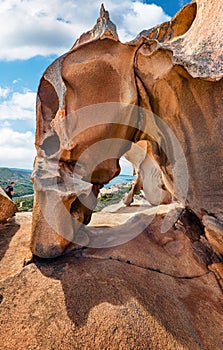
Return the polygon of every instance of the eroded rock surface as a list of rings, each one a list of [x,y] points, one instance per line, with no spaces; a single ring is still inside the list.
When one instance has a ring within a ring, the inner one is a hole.
[[[97,25],[79,39],[69,53],[61,57],[48,68],[41,81],[38,93],[36,142],[37,156],[33,175],[36,192],[32,231],[29,217],[18,216],[15,221],[0,225],[1,259],[0,304],[0,347],[5,350],[30,349],[80,349],[197,350],[223,350],[223,297],[222,228],[222,104],[221,56],[222,22],[222,3],[198,0],[185,7],[169,22],[141,34],[130,44],[119,43],[115,28],[103,7]],[[132,106],[139,105],[152,113],[156,113],[175,133],[184,152],[188,164],[189,188],[187,203],[189,210],[184,211],[173,227],[171,216],[177,209],[172,206],[152,207],[145,203],[126,208],[119,204],[117,212],[108,210],[94,215],[88,228],[81,227],[81,223],[89,223],[100,186],[119,172],[118,158],[128,149],[132,141],[156,137],[157,148],[153,155],[169,180],[174,173],[174,158],[168,161],[159,148],[171,149],[172,144],[155,118],[146,123],[145,115],[138,113],[131,107],[113,105],[114,108],[88,109],[87,103],[114,103],[118,100]],[[106,160],[99,157],[106,145],[100,142],[109,137],[116,139],[107,149],[114,148],[116,157],[108,151]],[[42,259],[35,257],[31,261],[28,246],[31,239],[32,252],[45,258],[62,255],[56,259]],[[89,149],[96,141],[101,146],[91,155],[84,153],[86,145]],[[79,232],[82,247],[70,243]],[[105,68],[107,86],[102,88],[103,70],[98,67]],[[109,126],[96,117],[108,115]],[[99,75],[97,101],[93,87]],[[121,117],[122,127],[117,128],[116,111]],[[123,244],[113,247],[116,238],[123,239]],[[75,76],[84,78],[84,84],[79,86]],[[101,249],[87,247],[93,240]],[[169,220],[171,224],[168,231],[161,230]],[[117,142],[119,136],[130,143]],[[84,85],[91,81],[88,92]],[[83,107],[80,114],[76,113],[79,107]],[[126,110],[129,119],[125,125]],[[66,237],[60,234],[66,228]],[[116,60],[114,53],[123,58]],[[86,92],[89,100],[82,98]],[[99,56],[103,58],[97,67]]]
[[[57,60],[46,70],[40,83],[38,91],[36,140],[37,154],[33,175],[36,198],[34,209],[34,219],[32,243],[32,250],[34,254],[44,257],[60,255],[66,246],[73,238],[81,223],[88,224],[93,209],[96,204],[96,197],[101,186],[120,173],[119,158],[130,148],[137,123],[137,103],[138,99],[134,77],[134,69],[133,64],[137,47],[123,44],[119,41],[114,26],[110,20],[108,13],[102,6],[101,13],[97,23],[93,30],[83,35],[69,52]],[[69,215],[70,228],[64,230],[61,226],[61,221],[66,221]],[[41,227],[47,227],[47,234],[41,233]],[[54,211],[52,216],[45,214],[51,210],[53,204]],[[61,239],[62,231],[66,232],[66,237]]]
[[[208,240],[214,249],[214,250],[223,255],[223,222],[220,222],[215,218],[211,216],[205,215],[203,219],[204,224],[205,226],[205,230],[206,236]]]
[[[25,248],[31,236],[30,218],[22,213],[18,216],[19,229],[14,235],[2,259],[0,267],[7,263],[7,256],[11,259],[8,275],[4,269],[0,285],[0,330],[1,334],[0,347],[6,350],[47,349],[108,349],[112,350],[125,349],[153,350],[174,349],[186,350],[197,349],[218,350],[222,349],[223,300],[221,285],[223,264],[209,253],[205,251],[206,247],[202,242],[201,232],[198,226],[191,226],[190,239],[185,234],[182,224],[165,234],[159,233],[159,228],[164,218],[164,214],[157,216],[149,227],[133,240],[121,246],[107,249],[71,249],[65,256],[52,260],[38,259],[26,266],[22,267],[27,256],[26,248],[21,251],[21,233]],[[92,225],[101,225],[106,235],[106,222],[104,214],[110,215],[110,223],[118,228],[122,222],[121,214],[132,214],[133,209],[137,210],[137,205],[132,207],[119,208],[118,212],[93,214]],[[138,222],[140,226],[141,217],[137,217]],[[14,253],[20,249],[20,254]],[[159,210],[165,211],[164,207]]]
[[[119,41],[115,26],[111,21],[108,13],[102,5],[100,16],[94,28],[80,37],[69,52],[59,58],[47,68],[40,82],[38,91],[36,139],[37,155],[33,175],[35,191],[35,198],[32,242],[31,246],[34,254],[43,257],[59,256],[66,248],[70,241],[74,241],[81,225],[89,223],[100,187],[119,174],[119,159],[131,147],[131,143],[141,140],[148,140],[154,143],[153,155],[162,170],[165,181],[176,197],[186,205],[202,220],[204,215],[212,216],[216,221],[216,227],[212,222],[212,228],[217,236],[215,240],[221,245],[222,237],[217,237],[222,230],[223,210],[223,183],[222,170],[223,166],[222,127],[222,60],[223,56],[222,39],[223,3],[198,0],[190,3],[184,7],[168,22],[139,34],[134,41],[124,44]],[[87,237],[78,242],[87,242]],[[222,252],[222,248],[217,247],[218,252]]]
[[[142,106],[152,110],[158,116],[173,130],[185,154],[188,168],[189,184],[187,198],[188,205],[200,218],[209,213],[212,217],[211,232],[207,227],[206,231],[208,236],[215,236],[210,242],[218,246],[217,250],[222,253],[223,211],[223,179],[221,174],[223,161],[222,106],[221,100],[223,88],[222,73],[222,64],[223,52],[222,43],[223,35],[221,26],[222,20],[222,3],[218,2],[214,3],[199,0],[188,5],[175,16],[168,25],[168,29],[165,33],[163,25],[155,30],[141,33],[149,40],[141,46],[137,52],[135,67]],[[178,31],[173,31],[190,18],[195,17],[188,31],[178,38]],[[162,142],[170,147],[168,136],[163,133]],[[168,173],[165,162],[161,161],[164,173]],[[202,220],[205,226],[207,220]]]
[[[0,225],[0,280],[4,280],[9,276],[14,275],[20,272],[24,265],[26,261],[32,259],[32,254],[30,250],[31,229],[32,223],[32,213],[29,212],[25,213],[16,213],[16,217],[11,220],[8,220],[7,223]]]
[[[0,223],[7,221],[9,218],[13,217],[18,210],[16,205],[6,194],[2,188],[0,188]]]

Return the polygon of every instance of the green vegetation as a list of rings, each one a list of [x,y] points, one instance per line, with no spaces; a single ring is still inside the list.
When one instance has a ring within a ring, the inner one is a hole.
[[[19,197],[18,199],[18,197],[14,199],[15,202],[18,208],[19,212],[23,212],[32,211],[33,205],[34,196],[31,196],[27,197]]]
[[[102,210],[105,207],[109,205],[115,204],[120,202],[124,196],[130,189],[130,187],[122,186],[118,191],[108,195],[104,195],[99,198],[98,199],[97,205],[95,209],[94,208],[94,212],[98,212]],[[31,211],[33,207],[33,203],[34,197],[32,196],[28,196],[30,197],[18,197],[13,199],[18,207],[19,211]]]
[[[95,207],[94,212],[98,212],[102,210],[106,206],[118,203],[123,199],[124,195],[130,191],[131,187],[131,186],[122,184],[124,185],[120,185],[118,191],[116,192],[114,192],[108,195],[108,194],[101,196],[98,200],[96,208]]]
[[[9,185],[11,181],[15,182],[13,199],[18,207],[19,211],[32,211],[33,205],[33,198],[34,200],[33,191],[33,184],[30,179],[31,174],[31,170],[18,169],[4,168],[0,168],[0,185],[3,189]],[[123,197],[125,193],[129,192],[131,186],[128,184],[120,184],[117,192],[113,192],[109,194],[102,195],[98,200],[98,202],[94,212],[98,212],[102,210],[106,206],[118,203]]]
[[[30,179],[31,173],[31,171],[29,170],[20,169],[0,168],[0,185],[3,189],[9,185],[11,181],[15,181],[14,191],[15,193],[13,197],[14,198],[33,194],[33,184]]]
[[[33,184],[30,179],[31,175],[31,170],[19,169],[4,168],[0,168],[0,187],[5,188],[13,181],[15,182],[13,199],[17,205],[20,212],[21,211],[31,211],[33,206]]]

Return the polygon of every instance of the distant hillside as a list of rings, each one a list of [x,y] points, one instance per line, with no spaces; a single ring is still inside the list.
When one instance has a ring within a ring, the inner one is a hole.
[[[30,179],[31,174],[31,170],[23,169],[5,168],[1,168],[0,166],[0,186],[3,188],[10,184],[11,180],[15,182],[14,193],[15,191],[14,197],[16,197],[33,194],[33,184]]]

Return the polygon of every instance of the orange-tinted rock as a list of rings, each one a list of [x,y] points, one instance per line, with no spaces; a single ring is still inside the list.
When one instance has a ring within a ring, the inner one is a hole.
[[[29,265],[18,275],[4,282],[4,288],[1,292],[2,296],[1,311],[1,344],[6,349],[43,349],[61,348],[65,350],[85,348],[90,349],[139,349],[164,350],[162,349],[199,350],[203,348],[209,350],[222,348],[222,295],[213,276],[211,275],[192,280],[177,280],[171,277],[146,270],[120,262],[94,259],[75,259],[71,258],[59,263]]]
[[[209,270],[213,271],[215,274],[216,278],[217,278],[222,289],[223,291],[223,263],[221,262],[217,263],[215,263],[208,266]]]
[[[134,78],[134,58],[137,47],[123,44],[119,41],[114,26],[110,20],[108,13],[102,6],[100,16],[95,27],[80,38],[69,52],[54,62],[45,72],[39,84],[37,107],[37,128],[36,137],[37,157],[35,162],[33,175],[35,194],[33,232],[31,247],[34,254],[43,257],[50,257],[60,255],[78,230],[80,224],[89,222],[92,211],[96,205],[96,199],[90,200],[98,194],[100,186],[106,183],[120,172],[119,159],[130,147],[134,135],[137,122],[137,93]],[[69,222],[70,229],[63,229],[61,222]],[[47,233],[42,231],[42,227],[46,227]],[[86,202],[81,205],[82,198]]]
[[[36,199],[34,207],[34,219],[32,245],[32,251],[39,256],[50,257],[60,255],[66,247],[75,237],[81,224],[89,223],[100,187],[120,173],[119,159],[130,147],[132,143],[143,139],[152,140],[155,145],[153,152],[155,160],[159,163],[168,189],[202,219],[203,214],[211,214],[220,222],[223,218],[223,196],[222,99],[222,22],[223,6],[221,2],[196,0],[185,6],[168,22],[139,34],[136,39],[129,43],[123,44],[118,40],[115,25],[110,21],[108,12],[102,6],[100,16],[94,28],[80,37],[69,52],[60,57],[48,67],[40,81],[37,104],[37,125],[36,140],[37,154],[33,176]],[[42,227],[47,227],[47,233],[45,237]]]
[[[176,63],[183,66],[193,78],[204,78],[204,79],[216,81],[221,79],[223,75],[222,57],[223,51],[222,43],[223,35],[222,31],[223,11],[223,5],[221,1],[211,2],[208,0],[196,0],[197,7],[195,8],[195,1],[186,6],[188,8],[187,12],[181,11],[179,13],[179,21],[184,22],[188,20],[193,12],[192,7],[195,9],[194,14],[194,20],[192,24],[188,29],[184,36],[177,38],[166,46],[173,52],[173,58]]]
[[[23,212],[24,213],[17,213],[14,219],[7,222],[7,223],[0,225],[0,280],[3,280],[10,276],[18,273],[23,269],[24,263],[32,257],[32,254],[30,250],[31,228],[32,217],[32,213],[28,212],[27,213]]]
[[[209,269],[211,269],[215,271],[219,279],[219,280],[223,280],[223,264],[222,262],[220,263],[216,263],[209,266]]]
[[[222,35],[223,5],[220,1],[212,2],[205,0],[194,0],[182,8],[170,21],[149,30],[145,30],[137,36],[133,43],[139,42],[142,37],[149,39],[152,48],[156,47],[155,40],[159,47],[169,49],[173,54],[173,62],[184,67],[187,72],[194,78],[202,78],[215,81],[220,80],[223,74],[222,61],[223,48],[222,47]]]
[[[51,261],[40,259],[23,268],[20,264],[26,256],[25,250],[19,255],[11,255],[11,266],[20,265],[20,269],[11,268],[0,283],[0,300],[1,304],[0,323],[0,347],[6,350],[47,349],[107,349],[114,350],[118,349],[161,350],[165,349],[194,350],[206,349],[210,350],[223,348],[222,335],[223,312],[222,293],[214,273],[207,270],[204,263],[199,263],[192,253],[193,245],[178,228],[163,235],[157,231],[163,218],[159,216],[153,222],[149,229],[125,245],[107,249],[84,249],[78,252],[70,251],[68,255]],[[23,239],[26,243],[30,237],[30,219],[20,214],[19,222],[23,231]],[[18,230],[13,237],[14,243],[10,245],[4,257],[20,249],[21,238]],[[121,214],[114,213],[116,220],[121,220]],[[122,209],[131,212],[131,207]],[[18,246],[13,245],[17,240]],[[216,269],[214,264],[212,270]]]
[[[223,81],[222,60],[223,54],[222,43],[223,35],[222,28],[223,4],[219,2],[202,1],[198,0],[197,5],[193,2],[184,8],[165,26],[158,27],[152,31],[141,33],[149,39],[142,44],[137,53],[135,66],[138,86],[142,107],[153,111],[175,134],[186,158],[189,180],[187,204],[200,218],[207,213],[215,216],[220,226],[223,216],[223,178],[221,174],[223,166],[222,128],[223,122],[222,115],[223,111],[222,100]],[[158,135],[162,134],[161,143],[166,150],[170,147],[169,136],[157,123]],[[217,251],[222,253],[222,239],[218,232],[212,232],[211,236],[215,236],[213,244],[213,237],[209,239],[215,248],[218,240]],[[167,170],[168,162],[164,162],[160,160],[164,172],[172,176],[172,172]],[[161,37],[154,41],[154,36],[160,29],[162,33]],[[179,29],[180,22],[186,30],[183,34],[183,28]],[[145,130],[149,128],[144,119]],[[171,164],[174,168],[174,156]],[[140,40],[141,34],[136,41]],[[177,26],[177,31],[173,28]]]
[[[90,231],[100,234],[99,227],[103,233],[105,242],[107,236],[108,228],[104,225],[112,226],[115,234],[121,236],[125,234],[127,237],[133,226],[136,233],[138,228],[139,235],[126,243],[115,247],[98,249],[90,248],[83,251],[82,257],[91,257],[91,255],[100,259],[109,258],[127,262],[145,268],[151,268],[158,271],[161,271],[166,274],[178,276],[192,276],[201,275],[207,272],[206,266],[208,257],[202,254],[202,250],[197,249],[196,244],[191,243],[190,239],[186,236],[183,228],[175,229],[171,229],[165,233],[161,233],[161,229],[164,218],[164,213],[168,212],[168,208],[164,206],[160,206],[157,217],[152,220],[150,224],[146,225],[150,212],[152,213],[153,208],[144,206],[145,209],[137,212],[138,207],[133,205],[131,208],[120,207],[115,213],[108,213],[109,207],[107,207],[107,211],[99,213],[93,215],[92,221],[89,226]],[[134,223],[130,221],[134,214]],[[145,225],[141,225],[144,221]],[[163,214],[158,214],[163,211]]]
[[[189,189],[187,198],[189,205],[200,217],[204,212],[213,213],[220,218],[222,217],[223,179],[222,181],[221,171],[223,159],[222,138],[222,114],[221,93],[223,86],[222,81],[216,82],[211,82],[199,79],[194,79],[181,67],[172,64],[171,54],[167,51],[158,50],[148,57],[143,51],[147,49],[144,47],[139,50],[137,58],[137,71],[139,76],[151,97],[149,101],[144,101],[143,103],[149,103],[154,113],[160,118],[173,130],[179,141],[186,157],[189,175]],[[164,141],[168,142],[164,136]]]
[[[0,223],[3,222],[8,221],[6,220],[12,217],[13,217],[18,210],[16,205],[6,194],[2,188],[0,188]]]
[[[205,233],[208,240],[215,251],[221,254],[223,254],[223,225],[222,221],[221,224],[216,218],[206,215],[203,218],[203,222],[205,226]]]
[[[134,167],[134,172],[137,177],[130,191],[124,200],[125,204],[129,205],[133,202],[135,193],[141,190],[143,190],[145,197],[151,205],[167,204],[172,201],[172,197],[170,193],[165,186],[162,176],[162,172],[158,164],[153,155],[152,148],[152,144],[148,141],[142,140],[136,143],[133,143],[131,148],[124,156]]]

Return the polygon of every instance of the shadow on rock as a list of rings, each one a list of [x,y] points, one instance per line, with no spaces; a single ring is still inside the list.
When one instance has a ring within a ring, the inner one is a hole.
[[[7,223],[3,224],[0,224],[0,260],[4,257],[5,253],[7,250],[11,241],[11,240],[18,230],[19,230],[20,226],[19,224],[15,223],[14,219],[10,219]]]
[[[213,341],[218,346],[222,341],[220,334],[220,324],[223,320],[223,315],[220,310],[222,306],[221,294],[215,282],[214,277],[210,274],[198,279],[181,280],[123,262],[110,259],[86,258],[74,256],[51,260],[50,264],[42,260],[36,260],[36,266],[43,275],[52,279],[60,280],[63,290],[67,314],[75,327],[75,337],[79,348],[85,346],[99,348],[99,343],[102,348],[117,349],[121,347],[128,349],[134,348],[143,349],[178,348],[183,349],[214,349]],[[53,307],[57,307],[56,300],[60,297],[56,296]],[[201,318],[206,322],[200,322]]]

